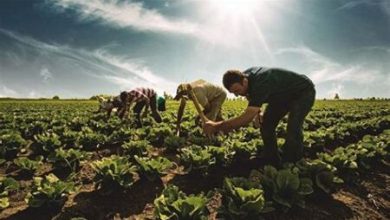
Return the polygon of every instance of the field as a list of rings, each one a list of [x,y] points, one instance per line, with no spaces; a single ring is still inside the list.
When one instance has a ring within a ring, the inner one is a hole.
[[[280,169],[264,165],[262,158],[263,145],[259,129],[249,126],[228,134],[207,138],[202,135],[202,129],[194,123],[195,111],[193,106],[187,106],[180,136],[176,136],[175,124],[178,102],[168,101],[166,111],[161,113],[164,123],[156,124],[149,115],[143,119],[144,128],[136,129],[132,117],[122,122],[115,116],[107,120],[104,113],[94,114],[98,107],[97,101],[37,100],[23,101],[1,100],[0,108],[0,219],[227,219],[390,219],[390,101],[352,101],[346,100],[318,101],[304,123],[305,147],[305,159],[295,164],[286,164]],[[246,106],[246,101],[230,100],[223,105],[224,118],[238,116]],[[277,128],[278,142],[281,147],[286,131],[286,119]]]

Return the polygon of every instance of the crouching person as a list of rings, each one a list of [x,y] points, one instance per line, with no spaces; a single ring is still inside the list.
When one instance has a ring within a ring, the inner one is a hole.
[[[219,121],[223,120],[222,115],[222,106],[225,100],[227,95],[225,91],[221,87],[211,84],[201,79],[196,81],[189,83],[199,103],[203,108],[203,112],[207,119],[214,121]],[[189,94],[188,88],[188,84],[184,83],[178,86],[174,100],[178,100],[183,99],[185,100],[189,99],[193,101]],[[178,112],[177,121],[177,127],[180,128],[181,119],[183,115],[185,106],[185,101],[180,104]],[[200,120],[200,116],[197,120]]]
[[[136,116],[136,123],[138,128],[142,127],[141,114],[142,109],[146,106],[145,111],[146,113],[150,107],[152,114],[152,116],[157,123],[161,123],[162,121],[161,117],[157,109],[157,93],[153,89],[149,88],[136,88],[130,91],[125,91],[120,94],[120,99],[122,103],[122,107],[118,109],[118,114],[121,119],[126,115],[127,115],[130,108],[133,103],[135,103],[133,110]]]

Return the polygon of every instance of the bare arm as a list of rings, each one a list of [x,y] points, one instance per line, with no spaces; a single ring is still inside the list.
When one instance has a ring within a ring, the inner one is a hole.
[[[133,100],[129,102],[131,103],[125,103],[123,107],[122,108],[118,110],[118,114],[119,118],[123,119],[125,115],[127,117],[129,109],[133,102],[133,101]]]
[[[178,111],[177,118],[177,122],[176,124],[178,129],[180,126],[181,120],[183,115],[186,103],[186,100],[183,98],[181,98],[180,105]]]
[[[248,107],[243,114],[235,118],[230,119],[225,121],[217,122],[210,121],[206,122],[203,128],[205,133],[208,135],[221,131],[225,133],[227,133],[233,130],[249,124],[258,113],[260,111],[260,107]]]
[[[225,133],[230,132],[231,130],[239,128],[248,124],[249,124],[258,113],[260,110],[260,108],[258,107],[248,107],[243,114],[235,118],[227,120],[228,121],[222,121],[218,127],[217,125],[217,130],[222,131]]]

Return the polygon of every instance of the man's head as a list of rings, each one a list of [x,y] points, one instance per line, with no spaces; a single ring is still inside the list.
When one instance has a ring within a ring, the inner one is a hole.
[[[174,98],[174,100],[178,100],[183,97],[188,96],[188,92],[187,87],[188,89],[188,84],[182,83],[184,84],[180,84],[177,88],[176,95]]]
[[[123,103],[129,102],[128,101],[130,97],[130,94],[128,92],[124,91],[122,93],[121,91],[119,98],[120,96],[120,99],[116,101],[120,101],[119,100]]]
[[[231,93],[232,93],[236,96],[240,95],[241,96],[246,96],[248,92],[248,80],[247,78],[241,71],[237,70],[228,70],[223,76],[223,84],[226,89]]]

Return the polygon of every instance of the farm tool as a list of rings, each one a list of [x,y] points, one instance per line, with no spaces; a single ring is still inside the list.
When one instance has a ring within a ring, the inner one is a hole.
[[[191,100],[193,101],[195,108],[198,113],[203,124],[210,120],[204,115],[204,114],[197,98],[193,91],[193,90],[190,84],[184,84],[180,86],[183,86],[182,91],[186,93]],[[180,121],[184,111],[184,109],[186,102],[186,98],[182,96],[178,112],[178,116],[177,131],[176,135],[179,136],[180,134]]]

